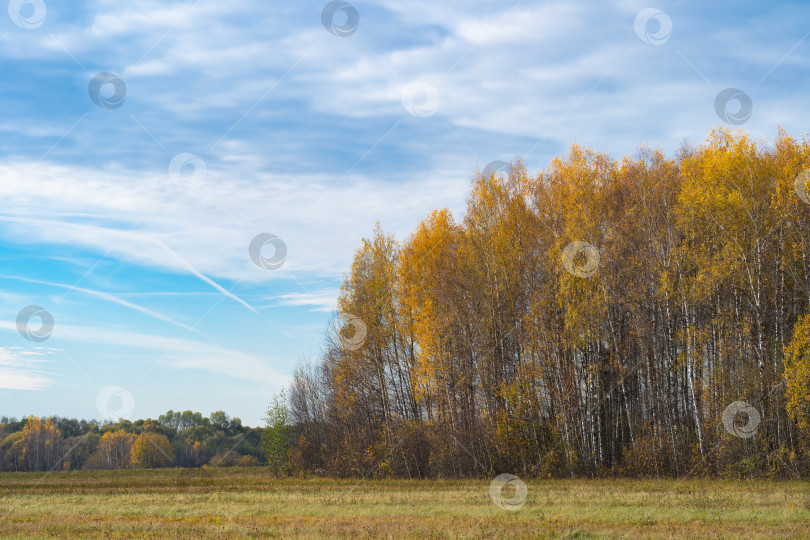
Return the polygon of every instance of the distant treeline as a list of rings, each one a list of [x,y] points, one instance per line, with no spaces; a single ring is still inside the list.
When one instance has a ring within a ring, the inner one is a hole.
[[[457,222],[446,209],[432,212],[402,244],[379,228],[360,246],[340,293],[337,316],[318,357],[304,360],[294,374],[289,399],[297,465],[305,470],[331,475],[425,477],[490,475],[507,472],[529,476],[612,475],[716,475],[785,478],[810,476],[810,209],[807,188],[810,146],[780,132],[773,146],[757,143],[744,133],[716,130],[702,146],[684,145],[673,159],[646,148],[620,162],[579,145],[533,177],[519,161],[508,167],[491,167],[474,179],[465,216]]]
[[[56,416],[44,418],[32,416],[19,420],[6,417],[0,418],[0,471],[29,471],[99,469],[146,468],[177,466],[183,467],[218,466],[254,466],[265,460],[262,450],[264,429],[243,426],[239,418],[232,418],[221,410],[203,418],[202,413],[189,411],[179,412],[170,411],[156,419],[100,423]]]

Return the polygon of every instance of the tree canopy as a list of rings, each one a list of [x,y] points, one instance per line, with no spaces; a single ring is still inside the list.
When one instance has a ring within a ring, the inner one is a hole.
[[[252,466],[260,463],[264,457],[260,445],[263,429],[243,426],[239,418],[233,418],[222,411],[216,411],[206,418],[199,412],[188,411],[176,412],[170,410],[155,420],[150,419],[101,423],[58,417],[42,418],[30,416],[21,420],[5,417],[0,418],[0,471],[24,471],[90,469],[150,468],[173,466],[189,467],[234,465]]]
[[[340,475],[460,476],[512,472],[528,475],[810,475],[807,422],[810,411],[810,322],[810,206],[805,185],[810,173],[810,146],[780,131],[772,147],[743,133],[717,129],[699,146],[684,145],[674,158],[646,147],[620,161],[578,144],[533,177],[518,160],[506,174],[479,174],[473,179],[465,215],[457,221],[446,208],[432,211],[402,243],[378,226],[359,248],[340,292],[337,314],[319,356],[301,362],[290,387],[291,418],[296,430],[297,455],[305,469]]]

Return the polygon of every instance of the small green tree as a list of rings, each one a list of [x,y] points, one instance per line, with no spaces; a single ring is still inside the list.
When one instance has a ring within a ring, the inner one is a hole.
[[[289,442],[290,434],[290,428],[288,424],[288,411],[285,391],[282,389],[279,393],[274,395],[264,417],[266,426],[263,432],[260,447],[263,454],[271,470],[278,474],[291,472],[291,451]]]
[[[229,427],[232,418],[223,411],[219,410],[210,414],[209,418],[212,426],[223,431],[227,431]]]

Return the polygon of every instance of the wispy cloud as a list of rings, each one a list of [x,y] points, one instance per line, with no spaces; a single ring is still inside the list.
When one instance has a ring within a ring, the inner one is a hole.
[[[166,176],[42,163],[34,169],[24,163],[0,165],[0,197],[9,211],[0,212],[1,233],[8,241],[37,245],[81,246],[99,254],[148,267],[190,274],[252,311],[249,303],[215,281],[222,278],[234,281],[260,282],[292,276],[339,276],[349,264],[354,250],[379,217],[379,208],[387,208],[390,215],[382,216],[385,227],[403,235],[439,201],[455,201],[454,210],[460,210],[473,165],[454,173],[453,168],[399,183],[378,183],[360,173],[335,186],[336,177],[309,175],[300,178],[252,172],[237,163],[233,177],[221,169],[210,169],[207,183],[197,191],[183,192]],[[288,258],[278,271],[261,270],[250,262],[247,249],[255,234],[272,231],[288,245]],[[301,220],[316,201],[320,201],[316,210]],[[254,183],[243,180],[252,174]]]
[[[178,369],[205,370],[237,379],[266,382],[274,388],[285,384],[289,378],[276,367],[282,363],[271,355],[261,356],[188,338],[176,338],[103,327],[60,324],[58,338],[63,342],[83,343],[90,342],[98,346],[111,346],[113,351],[129,350],[133,357],[140,357],[144,350],[150,354],[141,360],[144,374],[157,365],[165,365]],[[17,348],[0,348],[0,369],[7,365],[8,372],[16,375],[14,380],[47,386],[54,384],[43,372],[27,370],[24,366],[34,366],[44,358],[43,353],[32,350]],[[16,333],[16,325],[7,321],[0,321],[0,329]]]
[[[44,362],[45,355],[43,350],[27,350],[16,347],[0,347],[0,389],[15,390],[43,390],[51,387],[54,383],[50,373],[46,371],[41,367]]]
[[[195,328],[179,322],[165,315],[132,303],[109,293],[76,286],[50,282],[17,276],[4,275],[0,275],[0,279],[10,279],[29,283],[40,284],[91,295],[123,306],[137,311],[159,320],[187,330],[190,332],[199,333]]]
[[[311,308],[311,311],[328,312],[335,310],[338,293],[338,289],[326,289],[315,292],[299,293],[286,293],[270,299],[275,301],[273,305],[284,306],[301,306]]]

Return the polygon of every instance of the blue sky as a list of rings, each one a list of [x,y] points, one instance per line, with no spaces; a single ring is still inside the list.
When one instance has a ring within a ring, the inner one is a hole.
[[[457,2],[391,0],[332,5],[334,27],[322,21],[326,2],[252,0],[32,2],[13,0],[0,16],[0,355],[0,415],[55,414],[99,419],[105,416],[154,417],[169,409],[224,410],[254,426],[302,354],[316,354],[353,252],[377,221],[403,239],[432,208],[444,207],[461,216],[471,175],[493,160],[524,159],[530,171],[538,171],[575,141],[622,158],[644,143],[673,154],[684,139],[700,143],[713,127],[734,123],[767,143],[780,125],[799,138],[808,133],[807,87],[810,76],[810,5],[800,2],[660,1]],[[263,232],[279,237],[288,251],[277,269],[260,268],[248,255],[251,240]],[[19,332],[17,315],[30,304],[45,309],[55,323],[40,329],[37,315]],[[730,87],[745,95],[718,109],[716,97]]]

